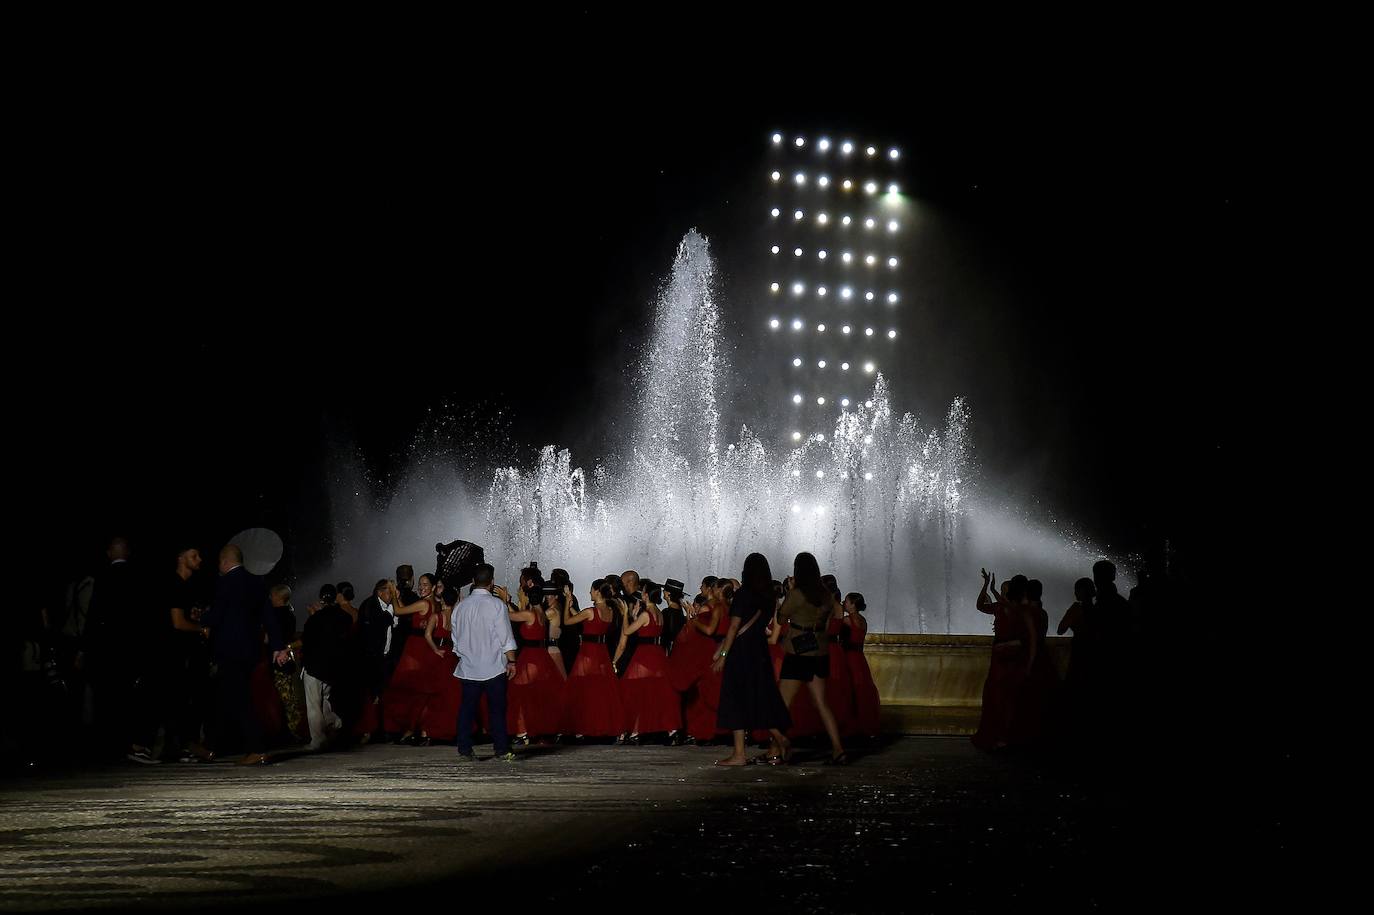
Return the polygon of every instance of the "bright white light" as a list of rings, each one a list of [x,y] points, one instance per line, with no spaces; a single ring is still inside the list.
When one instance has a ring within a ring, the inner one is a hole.
[[[852,253],[847,251],[842,254],[842,259],[844,263],[851,263],[853,258]]]
[[[864,368],[865,372],[871,374],[875,371],[874,363],[870,362],[865,364]]]
[[[853,148],[853,144],[847,141],[842,144],[842,152],[847,155],[852,152]]]
[[[826,441],[825,440],[825,436],[822,434],[818,434],[816,437],[817,441],[822,442]]]
[[[774,208],[770,211],[772,217],[777,218],[780,214],[780,209]]]
[[[800,404],[803,398],[801,394],[794,394],[793,399],[794,404]]]
[[[815,474],[817,479],[824,479],[824,470],[817,470]],[[817,509],[819,514],[822,507],[818,506]]]
[[[774,170],[771,174],[771,179],[776,182],[780,180],[781,177],[780,172]]]
[[[776,255],[780,252],[780,247],[775,245],[771,247],[771,252]]]
[[[849,398],[841,398],[841,407],[848,407],[850,404]],[[846,475],[842,474],[842,478]]]
[[[841,369],[844,371],[848,371],[851,365],[847,362],[843,362],[841,365]]]
[[[865,404],[866,408],[871,409],[872,409],[873,405],[873,401],[870,400],[865,402]],[[871,436],[870,439],[871,441]]]
[[[891,304],[895,304],[898,300],[898,296],[896,292],[891,292],[888,296],[888,302]]]
[[[770,328],[775,330],[780,327],[780,321],[776,318],[772,318],[769,322]]]
[[[827,362],[823,359],[817,361],[818,368],[822,369],[826,368]]]
[[[872,291],[868,291],[865,295],[865,299],[868,301],[873,301],[875,298],[875,293]]]
[[[804,185],[806,180],[805,173],[797,172],[794,179],[796,184],[800,185]]]
[[[817,404],[820,405],[824,405],[825,403],[825,399],[823,396],[817,398]]]
[[[828,187],[830,180],[827,176],[821,176],[818,181],[819,187]]]
[[[817,288],[817,292],[818,296],[825,296],[827,293],[827,289],[824,285]]]
[[[803,322],[799,319],[794,319],[792,323],[792,328],[795,332],[801,330],[803,326]]]
[[[795,477],[800,477],[800,470],[795,468],[792,472],[792,476]]]
[[[866,435],[864,441],[865,444],[872,444],[873,440],[871,435]],[[870,404],[871,406],[871,401]]]
[[[804,285],[800,283],[794,283],[792,290],[795,295],[801,295],[804,291]]]
[[[845,226],[849,226],[851,224],[852,220],[849,215],[845,215],[842,220],[842,224]]]
[[[842,184],[843,189],[847,191],[852,189],[852,180],[848,179],[845,179]]]
[[[802,365],[802,361],[800,357],[795,357],[793,361],[794,367],[799,367]],[[797,395],[799,399],[800,395]],[[798,399],[796,402],[800,402]]]
[[[897,221],[893,220],[888,222],[888,230],[894,233],[898,231],[899,225]]]
[[[895,160],[899,158],[899,152],[897,148],[891,148],[888,153],[890,159]]]
[[[801,509],[799,503],[793,503],[792,508],[792,513],[800,513]]]
[[[874,218],[870,217],[865,220],[865,227],[868,229],[873,229],[877,223]]]
[[[780,284],[776,282],[773,282],[770,287],[772,292],[778,292],[780,288]]]
[[[897,335],[896,329],[890,329],[887,335],[889,339],[895,339]]]
[[[872,479],[872,473],[870,472],[866,472],[864,476],[865,480],[867,481],[871,481]]]
[[[872,254],[866,255],[865,262],[871,266],[876,264],[876,256]]]
[[[803,137],[798,136],[795,140],[795,145],[799,148],[804,146],[805,141]]]
[[[865,335],[870,337],[874,335],[874,331],[872,327],[867,327],[865,330]]]
[[[852,298],[852,289],[846,286],[842,288],[841,293],[842,298],[847,299]]]
[[[800,220],[804,218],[804,212],[801,210],[796,210],[794,213],[794,220]]]
[[[868,146],[866,151],[869,156],[874,156],[876,153],[876,148],[872,146]]]
[[[865,184],[864,189],[866,193],[870,194],[875,194],[877,190],[877,186],[875,182],[870,181]]]
[[[818,222],[823,225],[828,223],[828,216],[824,213],[820,213],[817,218]]]
[[[814,510],[816,515],[823,515],[825,512],[825,507],[821,505],[817,505]]]
[[[851,326],[846,324],[842,328],[842,333],[847,335],[847,334],[851,333]]]
[[[794,249],[794,255],[798,257],[802,256],[803,252],[803,248],[797,247],[799,248]]]
[[[802,437],[800,431],[795,431],[791,434],[794,441],[799,441]]]
[[[823,260],[827,258],[828,255],[826,250],[820,250],[818,253],[818,258]]]
[[[889,194],[895,195],[899,193],[899,188],[897,184],[893,183],[888,185],[887,192]]]
[[[823,322],[817,325],[817,331],[822,333],[826,331],[826,326]],[[821,365],[824,367],[824,364]]]
[[[898,259],[895,257],[890,257],[888,261],[888,266],[891,268],[896,268],[898,265]]]
[[[819,142],[818,146],[821,151],[828,151],[831,144],[829,140],[823,137]]]
[[[783,139],[782,135],[780,133],[776,133],[772,135],[772,142],[776,144],[780,144]]]

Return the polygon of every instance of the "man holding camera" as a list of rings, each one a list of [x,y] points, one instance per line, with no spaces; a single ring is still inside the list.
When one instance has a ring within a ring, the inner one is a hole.
[[[462,702],[458,719],[458,751],[460,761],[474,761],[472,727],[481,694],[487,696],[495,757],[509,762],[516,758],[511,751],[507,723],[507,682],[515,673],[517,644],[513,635],[508,610],[509,594],[502,588],[493,586],[494,570],[489,563],[476,566],[471,593],[454,608],[452,615],[453,650],[459,660],[453,675],[462,681]]]

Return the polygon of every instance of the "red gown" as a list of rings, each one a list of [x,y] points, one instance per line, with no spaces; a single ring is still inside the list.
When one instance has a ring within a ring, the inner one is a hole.
[[[859,732],[854,712],[854,693],[850,670],[843,646],[844,640],[847,636],[842,619],[837,615],[833,615],[827,624],[826,637],[828,641],[829,675],[826,681],[826,702],[835,719],[841,737],[854,736]]]
[[[1018,608],[999,602],[994,609],[994,640],[989,671],[983,689],[979,728],[971,740],[979,749],[992,750],[1010,745],[1013,741],[1012,724],[1015,717],[1018,697],[1026,679],[1025,672],[1027,654],[1026,641],[1028,635]]]
[[[519,634],[521,639],[540,644],[521,646],[517,658],[517,671],[508,684],[507,723],[511,735],[553,735],[559,733],[562,727],[564,712],[565,677],[545,645],[545,628],[537,623],[521,623]]]
[[[621,681],[622,695],[625,712],[625,730],[633,734],[645,734],[674,731],[681,727],[682,721],[680,698],[668,682],[668,658],[661,645],[652,642],[663,634],[661,623],[651,621],[642,626],[636,633],[640,640]]]
[[[433,660],[426,662],[430,665],[432,694],[424,707],[421,717],[421,730],[433,740],[445,742],[456,740],[457,718],[462,699],[461,681],[453,675],[458,660],[452,649],[452,635],[448,627],[447,614],[441,613],[436,621],[432,638],[436,644],[447,646],[443,659],[430,653]],[[423,645],[423,634],[419,638]]]
[[[592,618],[583,623],[583,638],[573,668],[566,682],[564,722],[561,733],[585,736],[618,736],[623,733],[624,713],[619,681],[612,670],[609,653],[604,642],[589,642],[586,637],[604,637],[610,625],[601,619],[598,610],[593,609]]]
[[[1052,721],[1059,684],[1058,673],[1048,652],[1046,642],[1049,620],[1044,608],[1033,604],[1029,610],[1036,631],[1037,651],[1015,712],[1012,724],[1012,742],[1021,745],[1035,745],[1046,737]]]
[[[721,612],[715,634],[719,639],[704,635],[698,631],[693,631],[687,643],[688,649],[683,655],[682,662],[673,678],[673,686],[676,690],[685,677],[694,675],[686,689],[678,689],[686,694],[685,722],[688,733],[697,741],[708,741],[725,732],[716,726],[722,678],[722,674],[712,670],[713,659],[730,625],[728,609]],[[678,660],[680,648],[674,646],[673,658]]]
[[[438,660],[424,638],[424,629],[429,616],[434,610],[434,597],[425,598],[430,607],[424,611],[405,617],[410,627],[401,657],[387,687],[383,701],[384,727],[389,732],[414,732],[420,730],[422,717],[435,689],[434,661]]]
[[[844,654],[853,688],[854,717],[859,735],[866,737],[877,737],[880,731],[880,697],[863,650],[863,645],[866,634],[866,622],[861,615],[855,618],[863,625],[846,626],[847,640],[844,645]]]

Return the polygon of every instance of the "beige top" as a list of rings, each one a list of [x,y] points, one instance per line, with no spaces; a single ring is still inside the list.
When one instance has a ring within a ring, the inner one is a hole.
[[[827,654],[828,650],[821,637],[830,615],[830,600],[826,601],[824,606],[818,606],[810,602],[800,589],[793,588],[788,594],[779,610],[779,621],[789,624],[787,649],[789,653],[811,656],[819,656]],[[795,639],[812,635],[816,648],[803,652],[796,650]]]

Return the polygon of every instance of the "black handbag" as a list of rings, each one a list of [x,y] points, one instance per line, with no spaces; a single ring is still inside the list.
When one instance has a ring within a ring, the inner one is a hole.
[[[793,634],[791,638],[791,644],[794,654],[803,655],[818,652],[820,648],[817,633],[813,631],[806,631],[799,634]]]

